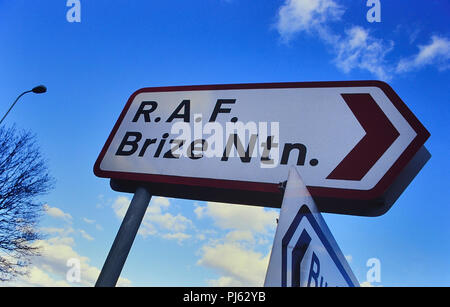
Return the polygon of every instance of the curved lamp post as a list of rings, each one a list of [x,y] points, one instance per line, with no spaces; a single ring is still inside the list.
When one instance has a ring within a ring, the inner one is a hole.
[[[0,125],[11,110],[20,98],[24,95],[31,92],[38,94],[46,93],[47,89],[44,85],[39,85],[30,90],[24,92],[19,95],[11,106],[3,117],[0,121]]]

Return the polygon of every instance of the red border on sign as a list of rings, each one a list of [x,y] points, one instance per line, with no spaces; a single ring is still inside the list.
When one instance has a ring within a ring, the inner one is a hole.
[[[217,188],[240,191],[279,193],[278,184],[214,179],[176,176],[144,174],[126,172],[104,171],[100,169],[100,164],[117,131],[134,99],[139,93],[158,92],[189,91],[218,90],[257,89],[309,88],[352,87],[376,87],[380,88],[415,131],[417,135],[403,153],[374,187],[369,190],[358,190],[308,186],[310,193],[315,197],[338,198],[369,200],[381,197],[428,138],[430,134],[395,92],[387,83],[380,81],[337,81],[335,82],[299,82],[277,83],[233,84],[209,85],[157,87],[143,88],[133,93],[128,100],[94,165],[94,174],[99,177],[146,182],[180,185]]]

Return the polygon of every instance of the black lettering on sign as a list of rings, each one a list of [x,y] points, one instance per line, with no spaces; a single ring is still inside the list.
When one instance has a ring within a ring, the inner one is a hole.
[[[140,116],[143,115],[144,117],[144,121],[147,122],[151,122],[150,117],[150,113],[151,113],[156,110],[157,106],[157,102],[155,101],[142,101],[132,121],[132,122],[136,122],[138,121]]]
[[[317,287],[328,287],[328,283],[326,281],[324,284],[324,277],[320,275],[320,263],[319,259],[315,253],[313,251],[312,255],[310,269],[308,280],[307,287],[311,287],[312,281],[314,281],[314,286]],[[320,278],[320,284],[319,281],[319,276]]]
[[[126,132],[126,133],[116,153],[116,155],[121,156],[128,156],[132,155],[137,151],[138,147],[138,143],[141,139],[142,138],[142,134],[138,132]],[[131,146],[131,150],[124,150],[125,146]],[[134,137],[134,140],[130,140],[130,138]]]
[[[164,133],[157,149],[154,155],[155,158],[159,157],[164,146],[167,138],[169,137],[169,133]]]
[[[151,139],[146,139],[140,151],[138,156],[141,157],[143,157],[149,145],[154,144],[157,142],[157,139],[155,138]]]
[[[169,141],[170,144],[174,144],[176,145],[172,146],[170,150],[166,152],[163,156],[163,158],[174,159],[175,157],[177,160],[180,156],[180,154],[174,154],[174,152],[181,148],[183,146],[184,142],[184,140],[177,139],[173,139]]]
[[[249,163],[251,160],[251,156],[254,150],[257,138],[257,134],[252,134],[250,138],[249,145],[248,144],[247,149],[244,153],[244,148],[237,134],[230,134],[223,155],[221,159],[221,161],[228,161],[233,144],[238,153],[238,155],[243,163]]]
[[[176,118],[184,119],[182,120],[185,122],[190,122],[190,100],[183,100],[171,115],[167,120],[166,122],[171,122]],[[185,112],[181,113],[180,113],[183,108]]]
[[[299,166],[303,166],[305,162],[307,149],[306,150],[306,146],[300,143],[290,144],[292,143],[286,143],[284,147],[280,164],[285,166],[288,162],[290,155],[291,151],[294,149],[298,150],[297,165]]]
[[[206,140],[202,139],[199,139],[195,140],[190,144],[188,148],[188,152],[189,158],[194,160],[202,158],[203,156],[203,152],[207,150],[208,144]],[[202,153],[196,154],[194,151],[201,151]],[[196,146],[196,145],[200,145],[201,147]]]
[[[222,108],[222,104],[234,104],[236,101],[236,99],[218,99],[216,103],[215,107],[211,116],[209,120],[209,122],[215,122],[219,113],[230,113],[232,109],[228,108]]]

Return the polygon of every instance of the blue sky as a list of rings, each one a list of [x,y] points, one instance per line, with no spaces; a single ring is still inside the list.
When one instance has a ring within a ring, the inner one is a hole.
[[[82,285],[92,285],[111,245],[131,196],[111,191],[108,180],[95,177],[92,170],[93,164],[127,99],[136,89],[153,86],[258,82],[323,81],[380,79],[389,83],[432,134],[426,145],[433,157],[386,215],[376,218],[324,214],[325,219],[360,282],[366,281],[367,260],[374,257],[381,260],[381,282],[373,284],[387,286],[450,285],[449,198],[449,133],[450,35],[450,3],[443,1],[381,1],[381,23],[368,23],[366,1],[332,0],[252,1],[246,0],[162,1],[131,1],[81,0],[81,23],[68,23],[66,0],[42,1],[0,0],[0,107],[3,113],[19,93],[41,83],[50,89],[45,95],[26,95],[7,117],[6,124],[33,131],[57,181],[55,189],[42,199],[47,210],[40,226],[47,236],[40,244],[45,249],[41,258],[35,259],[30,276],[15,283],[23,285],[81,285],[66,281],[67,258],[79,258],[82,265]],[[275,229],[275,220],[279,210],[226,205],[177,199],[154,198],[123,271],[120,283],[124,285],[155,286],[262,285]]]

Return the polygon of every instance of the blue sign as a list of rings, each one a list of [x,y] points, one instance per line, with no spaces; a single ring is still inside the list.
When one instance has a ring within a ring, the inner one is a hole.
[[[346,271],[326,237],[307,205],[303,205],[295,217],[291,225],[282,240],[282,286],[286,287],[288,284],[287,280],[288,270],[287,264],[289,252],[292,260],[290,269],[291,273],[291,280],[290,285],[293,287],[299,287],[301,284],[300,278],[305,275],[301,273],[301,264],[305,257],[306,252],[311,245],[312,238],[306,229],[302,229],[301,233],[292,248],[288,248],[301,222],[306,219],[311,226],[323,245],[349,287],[356,286],[349,275]],[[326,277],[321,274],[321,264],[318,256],[313,250],[309,262],[309,268],[306,281],[306,286],[327,287],[328,283]]]
[[[317,208],[315,203],[309,192],[295,168],[291,168],[284,196],[268,269],[264,286],[281,287],[358,287],[359,283],[352,271],[346,259]]]

